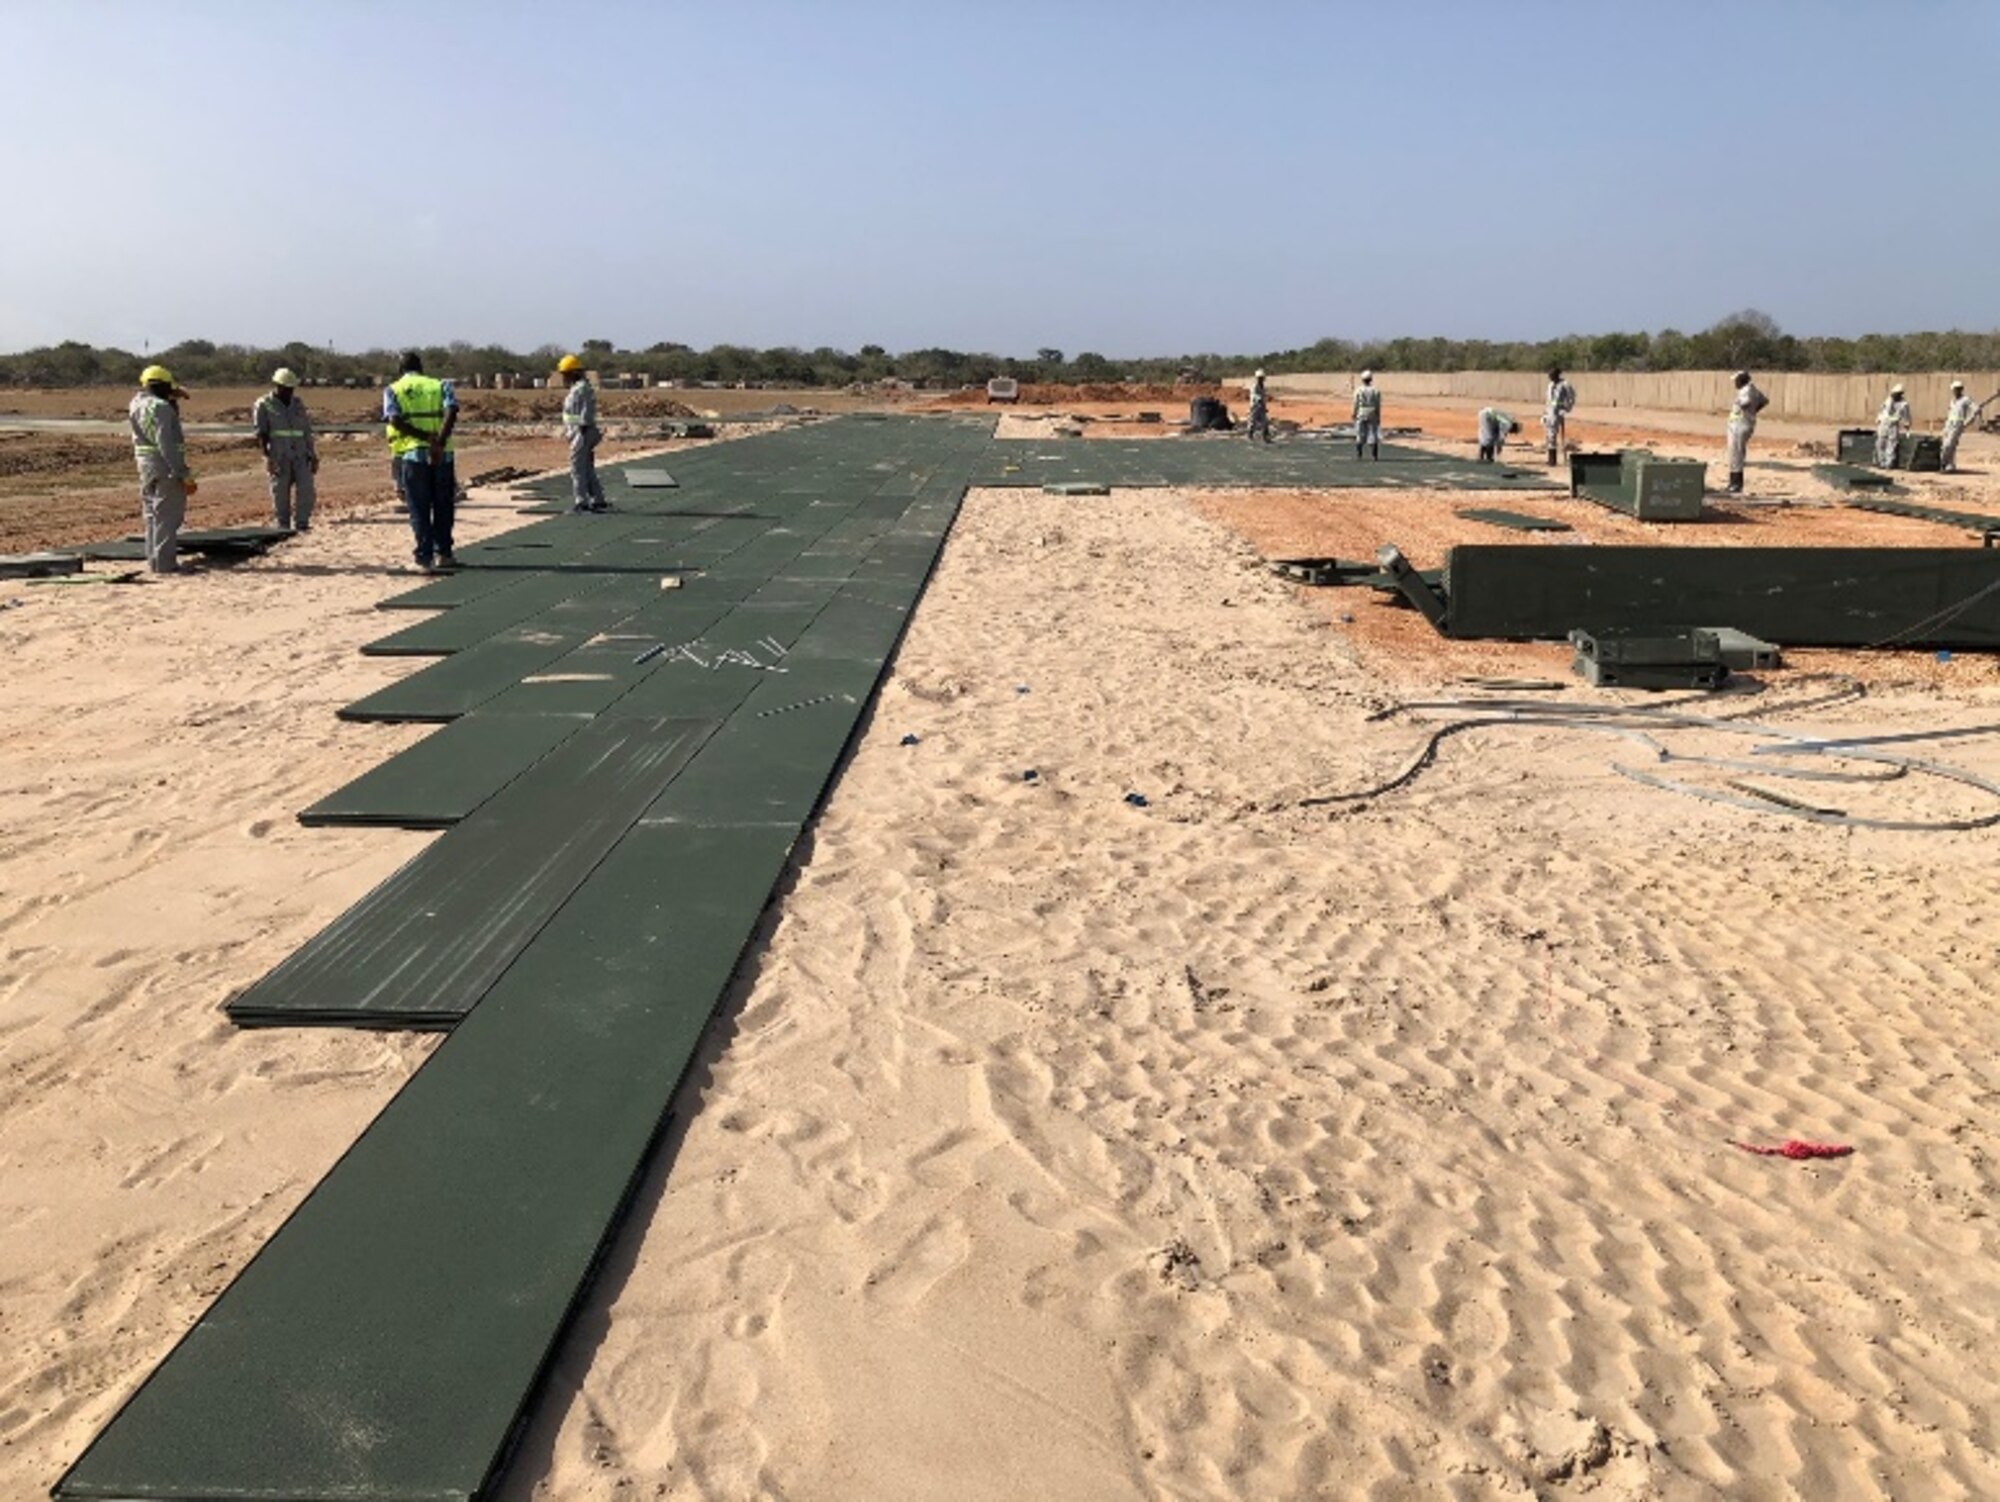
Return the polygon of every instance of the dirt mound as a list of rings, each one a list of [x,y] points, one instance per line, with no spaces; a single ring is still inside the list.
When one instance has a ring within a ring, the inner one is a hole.
[[[562,392],[552,389],[544,391],[458,394],[462,422],[516,422],[538,420],[559,421],[564,401]],[[600,392],[600,412],[605,419],[686,419],[700,415],[693,408],[673,398],[650,392],[612,392]]]
[[[700,412],[687,404],[664,395],[643,392],[635,393],[612,392],[601,394],[601,405],[608,416],[626,418],[690,419],[700,416]]]
[[[35,436],[32,441],[15,441],[0,446],[0,476],[66,472],[98,465],[130,461],[131,448],[129,443],[114,439]]]

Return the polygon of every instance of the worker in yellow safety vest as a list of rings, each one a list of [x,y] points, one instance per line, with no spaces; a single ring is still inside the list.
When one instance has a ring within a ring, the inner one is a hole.
[[[318,462],[310,416],[297,392],[299,377],[288,368],[279,368],[272,377],[272,389],[258,400],[253,408],[254,433],[265,460],[276,527],[304,532],[310,530]]]
[[[128,407],[128,419],[140,481],[147,566],[154,573],[178,573],[178,535],[185,518],[187,499],[199,489],[187,465],[183,430],[176,401],[185,394],[167,369],[154,364],[141,371],[139,389]]]
[[[456,485],[452,434],[459,413],[453,383],[424,375],[421,354],[411,350],[402,357],[399,377],[383,391],[383,412],[392,458],[397,467],[414,537],[414,561],[423,570],[456,567],[452,546]]]

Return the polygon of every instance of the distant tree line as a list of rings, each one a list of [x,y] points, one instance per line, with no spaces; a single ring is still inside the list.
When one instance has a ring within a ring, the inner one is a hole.
[[[1853,373],[2000,369],[2000,331],[1867,335],[1853,339],[1792,336],[1765,314],[1753,309],[1730,315],[1704,331],[1576,335],[1536,342],[1400,338],[1383,342],[1326,338],[1301,348],[1243,355],[1208,353],[1116,360],[1091,351],[1070,356],[1046,346],[1029,359],[929,348],[893,354],[872,343],[855,352],[718,345],[703,351],[669,341],[626,350],[605,339],[585,339],[577,350],[592,369],[684,382],[834,388],[894,379],[927,389],[950,389],[1004,375],[1031,382],[1164,382],[1241,375],[1255,365],[1276,373],[1346,371],[1367,367],[1402,371],[1539,370],[1555,362],[1571,372],[1735,369]],[[0,384],[47,386],[129,384],[146,363],[164,363],[184,384],[215,385],[259,384],[283,364],[312,379],[340,383],[393,375],[400,351],[377,349],[347,354],[297,341],[273,348],[190,340],[150,355],[71,342],[0,356]],[[546,374],[565,350],[549,344],[527,352],[459,342],[422,348],[428,372],[458,378],[499,373]]]

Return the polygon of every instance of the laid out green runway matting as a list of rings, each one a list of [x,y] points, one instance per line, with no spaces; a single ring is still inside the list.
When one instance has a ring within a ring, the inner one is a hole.
[[[507,1460],[539,1381],[619,1222],[709,1020],[873,698],[970,485],[1442,485],[1494,490],[1547,488],[1499,470],[1386,447],[1380,463],[1356,461],[1349,445],[1214,441],[997,441],[985,419],[852,417],[675,453],[671,489],[639,469],[606,467],[610,515],[551,515],[458,551],[465,569],[390,598],[374,654],[411,657],[410,672],[341,711],[348,720],[437,722],[441,728],[305,809],[303,821],[441,829],[439,838],[227,1007],[240,1023],[449,1029],[440,1046],[84,1452],[56,1489],[65,1498],[423,1502],[485,1496]],[[561,507],[567,490],[552,480],[534,492]]]

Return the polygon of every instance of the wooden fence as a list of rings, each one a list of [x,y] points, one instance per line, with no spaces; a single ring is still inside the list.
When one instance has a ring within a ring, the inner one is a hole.
[[[1846,426],[1871,426],[1892,382],[1901,381],[1919,427],[1933,428],[1941,424],[1950,400],[1949,382],[1962,379],[1976,401],[2000,392],[2000,372],[1939,373],[1903,376],[1768,372],[1756,375],[1756,384],[1771,400],[1765,416]],[[1732,372],[1678,371],[1653,373],[1574,373],[1568,377],[1578,394],[1579,406],[1600,413],[1606,409],[1631,408],[1724,414],[1734,393]],[[1547,379],[1537,372],[1379,372],[1374,381],[1386,394],[1416,397],[1447,397],[1511,403],[1540,410]],[[1304,395],[1345,394],[1358,382],[1355,374],[1274,375],[1269,382],[1274,388]]]

